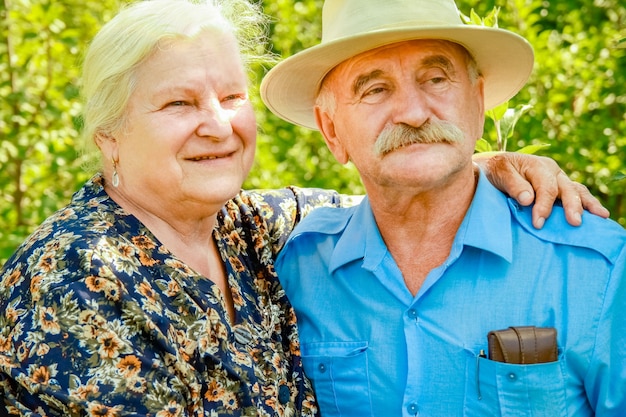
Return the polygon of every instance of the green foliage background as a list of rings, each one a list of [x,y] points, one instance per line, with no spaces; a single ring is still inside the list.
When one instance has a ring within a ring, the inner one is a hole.
[[[585,184],[611,210],[612,218],[626,225],[626,78],[626,49],[615,49],[615,44],[626,35],[626,7],[622,0],[518,0],[478,1],[461,0],[456,3],[465,15],[473,8],[481,16],[485,16],[496,6],[501,7],[498,26],[515,31],[528,39],[535,48],[536,66],[530,82],[510,103],[510,107],[529,104],[533,107],[522,116],[509,143],[509,151],[533,144],[550,144],[540,152],[555,159],[572,178]],[[0,265],[32,229],[55,210],[68,202],[71,196],[92,173],[83,169],[85,161],[77,152],[81,108],[77,99],[81,56],[93,35],[126,0],[0,0],[0,177]],[[283,122],[264,109],[255,90],[254,97],[258,112],[259,131],[257,161],[245,188],[277,187],[288,184],[331,188],[350,193],[363,193],[363,189],[354,168],[337,165],[318,134]],[[321,32],[321,0],[262,0],[263,10],[273,18],[270,29],[271,49],[285,57],[317,43]],[[494,129],[488,123],[485,134],[486,140],[495,141]],[[257,83],[261,79],[266,68],[256,68]]]

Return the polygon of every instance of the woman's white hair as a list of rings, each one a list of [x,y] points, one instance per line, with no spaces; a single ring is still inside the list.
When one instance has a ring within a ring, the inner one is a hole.
[[[84,102],[83,117],[83,145],[91,147],[98,134],[109,135],[123,126],[125,109],[135,86],[135,71],[155,50],[169,40],[191,38],[203,32],[232,33],[238,41],[242,61],[247,68],[254,60],[271,59],[264,47],[267,19],[258,6],[245,0],[209,0],[203,1],[181,0],[144,0],[127,5],[112,20],[105,24],[90,44],[83,63],[82,96]]]

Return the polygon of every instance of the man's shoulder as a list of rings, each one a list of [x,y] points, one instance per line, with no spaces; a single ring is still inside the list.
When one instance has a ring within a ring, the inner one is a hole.
[[[297,225],[292,234],[292,237],[304,234],[337,234],[342,232],[345,228],[354,214],[356,207],[319,207],[312,211]]]
[[[524,207],[514,203],[510,204],[512,215],[519,225],[529,234],[541,240],[552,243],[590,249],[599,253],[612,262],[623,252],[626,245],[626,229],[612,220],[599,217],[587,212],[583,213],[581,226],[572,226],[568,224],[563,208],[555,205],[552,212],[541,229],[536,229],[532,224],[532,206]]]

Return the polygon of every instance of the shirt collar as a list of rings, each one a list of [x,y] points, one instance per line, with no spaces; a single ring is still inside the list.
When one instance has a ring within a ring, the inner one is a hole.
[[[512,260],[512,242],[511,219],[507,197],[495,188],[481,172],[474,197],[454,240],[450,256],[455,258],[459,256],[464,246],[470,246],[493,253],[509,262]],[[336,245],[329,264],[330,272],[352,261],[363,259],[363,268],[374,270],[382,261],[387,253],[387,249],[380,234],[373,216],[369,200],[366,196],[355,209]]]
[[[458,231],[453,244],[453,248],[458,245],[470,246],[493,253],[511,263],[513,249],[510,205],[518,206],[514,199],[509,202],[509,198],[493,186],[481,171],[473,200]]]

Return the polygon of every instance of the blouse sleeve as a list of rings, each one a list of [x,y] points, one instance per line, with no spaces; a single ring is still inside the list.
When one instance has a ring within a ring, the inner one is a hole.
[[[357,196],[341,194],[335,191],[316,188],[303,188],[291,186],[286,188],[273,190],[257,190],[246,192],[250,200],[249,204],[254,206],[267,225],[269,237],[272,247],[272,253],[276,256],[299,221],[313,210],[319,207],[348,207],[359,203],[363,196]]]

